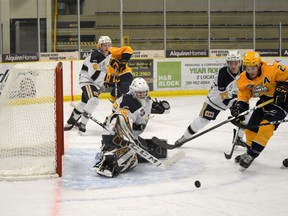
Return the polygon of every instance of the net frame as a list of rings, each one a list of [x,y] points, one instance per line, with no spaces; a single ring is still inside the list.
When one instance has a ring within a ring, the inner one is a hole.
[[[63,118],[63,66],[62,62],[58,62],[58,63],[54,70],[54,89],[53,106],[54,104],[53,110],[55,113],[54,115],[55,119],[55,123],[53,126],[55,131],[53,136],[55,144],[55,150],[53,146],[52,154],[56,154],[52,157],[54,157],[56,161],[54,165],[55,165],[55,171],[44,174],[36,175],[38,174],[26,175],[21,175],[21,173],[18,175],[14,173],[11,175],[9,175],[9,169],[7,173],[0,169],[0,180],[21,180],[38,179],[56,177],[62,177],[62,156],[64,153],[64,141]],[[23,99],[11,100],[8,103],[25,103],[25,95]],[[29,152],[29,155],[34,156],[38,156],[39,152]],[[3,147],[0,153],[1,160],[5,162],[5,157],[3,160]],[[24,83],[26,86],[29,85],[29,79],[26,79]],[[37,104],[37,98],[33,98],[35,103]],[[7,150],[4,145],[4,151],[9,151],[9,147]],[[20,150],[25,150],[25,148],[30,149],[26,146]],[[1,145],[4,143],[0,141]],[[5,132],[5,128],[4,130],[3,134]],[[9,76],[7,81],[8,83]],[[19,108],[19,104],[17,105]],[[31,104],[31,98],[30,101]],[[26,163],[28,159],[27,158]],[[6,165],[9,166],[9,164]]]

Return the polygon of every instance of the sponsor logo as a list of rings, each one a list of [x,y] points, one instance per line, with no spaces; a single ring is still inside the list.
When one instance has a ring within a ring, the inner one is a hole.
[[[208,51],[206,50],[167,50],[166,53],[166,57],[208,57]]]
[[[2,62],[19,62],[34,61],[38,61],[39,59],[37,54],[20,54],[22,55],[16,54],[2,54]]]
[[[1,74],[0,75],[0,83],[3,83],[7,81],[9,70],[6,70],[5,73]]]

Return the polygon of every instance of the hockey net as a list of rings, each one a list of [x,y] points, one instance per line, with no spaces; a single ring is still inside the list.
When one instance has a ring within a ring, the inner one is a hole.
[[[8,78],[0,97],[0,131],[1,135],[0,144],[0,179],[18,179],[43,178],[62,175],[61,157],[64,152],[63,143],[63,101],[62,78],[62,63],[55,64],[51,63],[36,62],[34,63],[26,63],[16,64],[11,70]]]

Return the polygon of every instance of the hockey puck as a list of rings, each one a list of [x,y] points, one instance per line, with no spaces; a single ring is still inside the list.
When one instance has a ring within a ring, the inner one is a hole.
[[[202,187],[201,186],[201,185],[200,181],[196,180],[194,183],[196,188]]]
[[[288,167],[288,158],[284,159],[282,163],[284,167]]]

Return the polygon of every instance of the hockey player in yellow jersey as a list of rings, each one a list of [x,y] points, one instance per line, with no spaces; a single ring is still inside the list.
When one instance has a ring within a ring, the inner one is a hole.
[[[262,62],[258,52],[247,52],[243,59],[244,72],[242,73],[237,81],[238,91],[237,95],[238,99],[236,103],[231,108],[231,114],[236,117],[241,113],[249,109],[249,100],[252,98],[259,98],[257,105],[274,98],[274,102],[267,105],[261,108],[254,110],[249,120],[245,131],[247,148],[247,152],[241,155],[239,155],[235,158],[235,162],[245,169],[249,167],[253,161],[264,149],[272,135],[279,125],[280,124],[273,124],[257,127],[257,125],[284,119],[287,111],[287,103],[286,98],[288,90],[288,68],[275,62]],[[244,119],[239,117],[240,121]]]
[[[109,99],[112,103],[123,94],[127,93],[129,91],[129,87],[133,80],[132,70],[127,64],[131,57],[133,53],[133,49],[129,46],[124,46],[119,48],[117,47],[111,47],[109,51],[112,55],[108,69],[107,75],[105,79],[105,86],[108,87],[112,87],[112,90],[111,90]]]

